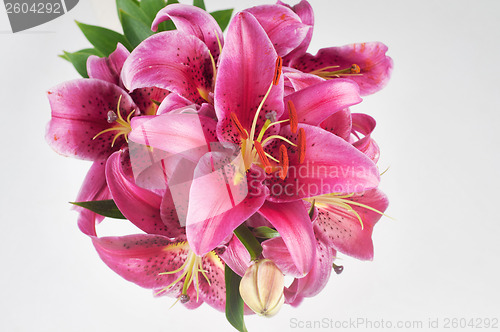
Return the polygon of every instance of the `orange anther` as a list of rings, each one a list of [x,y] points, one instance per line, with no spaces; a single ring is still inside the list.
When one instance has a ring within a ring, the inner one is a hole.
[[[292,133],[296,134],[298,127],[298,120],[296,110],[294,105],[292,101],[290,100],[288,100],[287,105],[288,105],[289,115],[290,125]]]
[[[306,141],[305,130],[302,128],[300,128],[298,132],[298,153],[299,163],[303,163],[305,159],[306,147]]]
[[[236,129],[239,133],[241,137],[241,139],[245,140],[248,138],[248,134],[241,124],[236,115],[233,111],[232,113],[231,111],[230,118]]]
[[[281,77],[282,65],[282,59],[279,55],[276,61],[275,72],[273,80],[273,85],[277,85],[279,83],[280,75]]]
[[[279,159],[281,168],[280,171],[280,177],[283,181],[286,178],[289,166],[289,161],[287,152],[286,148],[283,144],[280,146],[279,153]]]
[[[361,70],[359,66],[357,64],[353,64],[350,69],[350,73],[353,74],[359,74]]]
[[[269,160],[266,155],[264,150],[260,142],[256,141],[254,141],[254,146],[256,150],[265,169],[266,173],[270,174],[272,170]]]

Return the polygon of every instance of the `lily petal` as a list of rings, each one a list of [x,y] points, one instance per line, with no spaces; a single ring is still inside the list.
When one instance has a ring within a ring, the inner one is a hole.
[[[313,74],[304,73],[293,68],[286,67],[282,69],[285,79],[285,87],[290,87],[294,92],[298,91],[315,84],[320,83],[325,81],[325,79]]]
[[[216,20],[207,12],[195,6],[180,4],[171,4],[159,11],[152,24],[152,30],[156,31],[159,24],[167,20],[172,20],[175,25],[177,30],[196,37],[206,44],[210,51],[216,63],[220,53],[219,40],[222,48],[223,44],[223,34]]]
[[[351,205],[363,222],[363,229],[361,226],[358,217],[352,212],[340,207],[332,205],[318,206],[318,217],[314,223],[318,234],[326,244],[345,254],[361,260],[373,260],[373,243],[371,238],[374,225],[381,218],[381,214],[356,205]],[[361,194],[355,195],[348,199],[368,206],[381,212],[385,211],[388,205],[388,199],[379,189],[373,189]]]
[[[237,143],[238,132],[234,127],[230,119],[230,113],[234,112],[244,128],[250,129],[257,109],[275,76],[277,55],[273,45],[265,32],[253,15],[247,12],[240,12],[233,19],[229,27],[225,45],[220,57],[218,74],[215,88],[214,105],[218,120],[217,133],[220,141],[229,141]],[[278,84],[272,87],[259,116],[256,128],[261,128],[265,121],[265,115],[274,111],[277,119],[281,117],[283,110],[283,77],[280,77]]]
[[[299,273],[303,275],[308,273],[312,266],[316,251],[315,237],[313,231],[312,224],[308,214],[302,201],[298,201],[283,203],[274,203],[266,201],[258,212],[266,218],[276,229],[280,234],[292,258]]]
[[[360,132],[364,137],[352,143],[355,147],[366,155],[376,163],[378,160],[380,155],[380,151],[378,146],[374,140],[370,136],[376,126],[376,122],[374,118],[366,114],[358,113],[352,113],[352,131],[357,137]]]
[[[302,0],[297,4],[291,7],[278,0],[278,4],[284,5],[292,9],[300,18],[302,22],[310,27],[308,31],[306,36],[300,45],[290,52],[283,60],[285,65],[288,65],[289,61],[294,58],[301,56],[306,53],[312,38],[314,23],[314,15],[312,7],[306,0]]]
[[[205,271],[208,281],[204,277],[200,275],[200,299],[216,309],[223,312],[225,311],[225,300],[226,294],[225,283],[224,264],[218,256],[214,252],[210,252],[202,258],[202,265]]]
[[[200,104],[205,101],[204,97],[211,91],[212,71],[212,65],[209,51],[206,45],[196,37],[177,31],[166,31],[151,36],[137,46],[125,62],[122,72],[122,81],[129,90],[153,86],[177,93],[195,103]]]
[[[321,121],[320,127],[342,138],[348,142],[351,135],[352,125],[352,119],[350,110],[347,108],[337,112],[330,116],[322,122]]]
[[[157,103],[161,103],[168,95],[169,97],[170,92],[164,89],[153,87],[147,88],[141,88],[137,89],[130,93],[131,96],[143,115],[156,115],[157,113],[158,107]]]
[[[253,15],[265,30],[276,50],[279,56],[283,57],[301,45],[311,29],[309,25],[303,23],[298,15],[291,9],[281,5],[260,5],[245,10]]]
[[[318,125],[330,116],[343,109],[361,102],[362,100],[359,95],[359,89],[356,83],[350,80],[343,79],[325,81],[303,89],[285,97],[285,103],[292,101],[296,109],[298,122],[314,125]],[[288,114],[284,118],[288,119]]]
[[[215,133],[215,121],[197,114],[181,113],[183,114],[166,113],[161,115],[147,118],[143,117],[134,118],[131,122],[132,130],[129,135],[129,141],[159,149],[170,154],[179,154],[192,161],[197,162],[206,153],[211,150],[210,142],[216,142]]]
[[[102,160],[93,163],[86,176],[76,200],[78,202],[101,200],[111,199],[111,195],[107,186],[105,175],[105,170],[106,162]],[[78,224],[80,230],[85,234],[91,236],[96,236],[95,224],[103,221],[104,217],[87,209],[81,207],[75,206],[74,209],[79,211]]]
[[[290,66],[305,72],[311,72],[329,66],[339,66],[339,70],[351,67],[353,64],[357,64],[361,69],[360,76],[350,76],[349,78],[353,80],[359,85],[362,96],[372,94],[382,89],[388,83],[393,66],[393,62],[391,58],[385,55],[388,49],[387,46],[379,42],[371,42],[367,43],[362,43],[346,45],[341,47],[334,47],[321,49],[315,56],[308,54],[294,59],[290,62]]]
[[[238,238],[237,236],[232,236],[231,240],[224,247],[219,255],[230,268],[236,273],[241,276],[243,276],[248,268],[251,261],[251,257],[248,251]]]
[[[316,196],[329,193],[347,193],[360,192],[377,187],[379,182],[379,172],[372,160],[341,138],[315,126],[300,124],[299,127],[304,129],[306,139],[304,161],[300,164],[296,147],[289,147],[289,164],[288,175],[283,181],[276,173],[266,178],[266,184],[270,189],[269,200],[277,202],[291,201],[302,198]],[[281,129],[280,134],[294,143],[297,143],[297,135],[291,133],[290,126],[286,126]],[[277,155],[280,142],[276,140],[265,146],[271,154]]]
[[[265,200],[267,195],[267,189],[261,183],[264,178],[263,170],[253,168],[245,175],[239,175],[237,166],[231,164],[231,156],[221,152],[211,152],[202,157],[196,168],[189,196],[189,204],[186,229],[188,241],[194,252],[200,256],[212,250],[231,234],[237,227],[258,210]],[[241,180],[237,180],[241,176]]]
[[[127,280],[145,288],[157,289],[165,287],[172,283],[178,277],[178,273],[174,274],[161,274],[159,273],[174,271],[180,268],[187,258],[189,251],[189,246],[185,243],[176,243],[165,237],[159,235],[141,234],[118,237],[112,237],[92,238],[93,243],[102,261],[115,272]]]
[[[281,237],[276,237],[262,242],[263,251],[262,253],[265,258],[272,260],[285,275],[290,276],[297,277],[301,277],[304,275],[299,272],[292,257],[289,252],[288,248]]]
[[[47,127],[46,140],[55,151],[66,156],[73,156],[81,159],[92,160],[102,160],[118,149],[126,141],[122,136],[117,139],[113,149],[111,145],[116,133],[108,132],[96,137],[101,131],[113,127],[117,123],[108,123],[107,116],[109,110],[116,112],[119,99],[120,101],[120,112],[125,119],[137,107],[128,94],[115,84],[95,79],[78,79],[60,84],[48,91],[48,96],[52,111],[52,118]]]
[[[157,234],[172,238],[176,238],[183,237],[184,231],[177,220],[173,218],[163,220],[161,216],[160,208],[162,200],[161,196],[136,185],[131,171],[130,160],[127,153],[119,151],[109,157],[106,167],[106,177],[110,191],[116,204],[125,217],[144,232],[151,234]]]
[[[116,50],[109,55],[109,57],[105,57],[101,58],[97,56],[93,55],[89,56],[87,60],[87,71],[90,78],[99,79],[121,86],[120,74],[124,63],[126,59],[130,54],[127,48],[118,42]]]

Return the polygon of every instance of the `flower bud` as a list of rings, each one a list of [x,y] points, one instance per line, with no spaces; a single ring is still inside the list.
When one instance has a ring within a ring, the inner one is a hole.
[[[242,298],[249,308],[250,308],[256,313],[263,316],[272,316],[278,312],[284,302],[284,297],[283,293],[284,287],[284,276],[280,269],[270,259],[263,259],[255,262],[247,269],[240,283],[240,293]]]

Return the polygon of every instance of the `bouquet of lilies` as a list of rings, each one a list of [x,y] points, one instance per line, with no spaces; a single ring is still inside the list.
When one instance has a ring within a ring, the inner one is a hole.
[[[153,291],[155,296],[171,296],[191,310],[204,303],[226,313],[229,322],[238,330],[245,331],[244,314],[275,315],[284,303],[297,307],[304,298],[315,296],[324,288],[332,272],[341,273],[343,267],[334,263],[339,253],[363,260],[373,259],[372,229],[388,206],[387,197],[378,189],[380,174],[376,165],[380,149],[371,137],[376,121],[369,115],[351,112],[349,108],[361,102],[361,97],[383,89],[389,78],[393,63],[384,44],[375,42],[323,48],[315,56],[306,52],[312,37],[314,19],[311,5],[305,0],[292,7],[281,2],[249,8],[232,16],[232,9],[208,13],[202,0],[191,5],[162,0],[116,0],[123,34],[100,27],[77,23],[94,48],[61,55],[75,66],[83,78],[63,83],[49,90],[48,95],[52,113],[46,136],[48,143],[60,154],[93,161],[74,205],[79,212],[78,227],[89,236],[102,261],[123,278]],[[126,219],[138,228],[138,234],[113,237],[99,237],[95,228],[105,217]],[[294,279],[285,286],[284,275]]]

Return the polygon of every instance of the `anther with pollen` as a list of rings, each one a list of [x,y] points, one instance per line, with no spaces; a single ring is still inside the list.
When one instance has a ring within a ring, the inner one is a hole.
[[[273,80],[273,85],[277,85],[279,82],[280,77],[281,75],[282,67],[282,63],[283,61],[281,57],[279,55],[276,61],[275,72],[275,74]]]
[[[329,66],[321,68],[315,70],[310,72],[310,74],[313,74],[323,78],[328,79],[339,78],[345,76],[358,76],[363,75],[359,73],[361,73],[361,69],[357,64],[353,64],[349,67],[344,69],[338,70],[332,70],[340,67],[338,66]]]
[[[341,265],[337,265],[334,263],[332,263],[333,270],[334,270],[336,274],[341,274],[343,271],[344,267]]]
[[[289,112],[290,127],[293,134],[297,133],[298,124],[298,120],[295,106],[291,100],[288,100],[287,104]]]
[[[236,129],[240,135],[240,136],[242,140],[246,140],[248,138],[248,134],[241,124],[236,115],[233,111],[230,115],[230,118]]]
[[[259,157],[265,169],[266,173],[270,174],[272,172],[272,168],[270,164],[269,160],[260,142],[258,141],[254,141],[254,146]]]
[[[279,175],[282,180],[285,180],[286,177],[288,172],[289,165],[289,161],[286,147],[282,144],[280,147],[279,152],[279,160],[281,168],[280,171]]]

